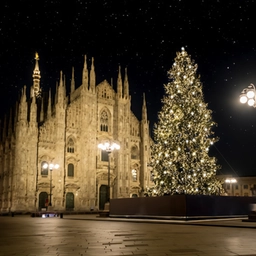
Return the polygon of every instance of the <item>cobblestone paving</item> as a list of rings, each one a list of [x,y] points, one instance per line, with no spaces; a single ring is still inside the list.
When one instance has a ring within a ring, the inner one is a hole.
[[[193,225],[174,223],[164,223],[158,222],[146,223],[142,221],[118,221],[106,219],[100,219],[95,216],[90,216],[88,219],[83,216],[66,216],[62,219],[57,217],[49,218],[33,218],[27,215],[13,217],[7,216],[0,216],[0,256],[7,256],[11,255],[24,256],[65,256],[69,255],[88,256],[129,256],[133,255],[140,256],[166,256],[171,255],[186,256],[191,255],[204,256],[208,255],[213,256],[232,256],[230,255],[256,256],[256,241],[255,224],[243,227],[228,225],[222,227],[217,225],[213,226],[207,225],[201,225],[202,223],[193,223]]]

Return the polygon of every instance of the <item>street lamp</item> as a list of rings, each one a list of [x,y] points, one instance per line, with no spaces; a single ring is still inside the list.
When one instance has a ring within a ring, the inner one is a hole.
[[[225,183],[227,183],[231,184],[232,195],[234,196],[234,191],[233,184],[238,182],[237,181],[235,178],[227,178],[225,181]]]
[[[256,105],[256,93],[255,86],[251,83],[247,88],[243,89],[243,90],[240,95],[240,102],[243,104],[247,103],[248,105],[254,107],[255,109]]]
[[[49,206],[52,206],[52,171],[53,169],[57,169],[60,167],[58,166],[60,165],[51,163],[49,164],[45,163],[43,166],[44,170],[45,169],[49,167],[50,171],[50,197]]]
[[[106,142],[98,144],[98,148],[100,148],[102,150],[107,152],[108,158],[108,175],[107,192],[107,202],[109,205],[110,199],[110,153],[114,150],[118,150],[120,149],[120,145],[114,142]]]

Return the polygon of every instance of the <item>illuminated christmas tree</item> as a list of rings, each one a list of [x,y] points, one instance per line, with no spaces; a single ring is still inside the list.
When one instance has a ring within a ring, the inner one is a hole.
[[[212,129],[216,124],[212,121],[211,112],[204,101],[200,76],[196,75],[197,66],[184,49],[183,47],[180,53],[178,52],[171,70],[168,72],[170,81],[165,87],[165,95],[162,100],[162,108],[158,115],[158,124],[155,125],[154,132],[154,140],[155,144],[152,147],[152,173],[154,180],[155,186],[149,190],[153,195],[194,194],[209,195],[220,194],[222,191],[222,184],[216,177],[216,172],[219,167],[214,157],[209,156],[209,148],[218,140],[214,136]]]

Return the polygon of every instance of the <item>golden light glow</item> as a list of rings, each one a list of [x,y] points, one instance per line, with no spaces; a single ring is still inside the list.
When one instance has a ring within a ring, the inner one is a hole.
[[[170,82],[164,86],[166,94],[163,100],[163,105],[161,110],[158,115],[160,119],[154,130],[154,138],[157,143],[152,145],[152,167],[155,174],[154,185],[150,191],[157,195],[182,193],[191,194],[218,194],[222,189],[222,184],[215,177],[218,166],[215,158],[209,156],[210,146],[218,140],[213,137],[212,127],[216,124],[212,121],[211,112],[207,107],[208,106],[204,101],[204,96],[202,92],[202,85],[200,81],[200,77],[196,74],[197,66],[190,58],[183,47],[181,52],[178,52],[169,74]]]

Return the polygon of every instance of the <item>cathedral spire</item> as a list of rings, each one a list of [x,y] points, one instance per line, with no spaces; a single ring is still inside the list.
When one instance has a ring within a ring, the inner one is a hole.
[[[25,120],[23,121],[27,120],[27,103],[26,90],[26,86],[24,86],[24,89],[23,87],[22,92],[19,106],[18,121]]]
[[[66,77],[67,76],[63,75],[63,93],[65,99],[66,93]]]
[[[47,118],[49,119],[50,118],[52,113],[52,108],[51,110],[52,106],[51,103],[52,105],[51,98],[51,88],[49,91],[48,105],[47,110]]]
[[[145,93],[143,93],[143,98],[142,113],[142,121],[147,121],[147,110],[145,97]]]
[[[43,122],[44,120],[44,102],[42,98],[41,104],[40,117],[40,122]],[[33,100],[32,103],[33,105]]]
[[[39,56],[37,52],[35,54],[35,67],[33,73],[33,86],[31,91],[31,95],[29,96],[34,97],[34,96],[36,97],[40,96],[40,90],[41,92],[40,83],[40,78],[41,78],[40,74],[39,65],[38,60],[39,62]]]
[[[31,125],[35,125],[37,122],[37,106],[35,97],[33,97],[30,105],[29,121]],[[43,100],[42,101],[43,103]],[[42,110],[41,111],[42,113]]]
[[[71,84],[71,93],[73,93],[75,89],[75,84],[74,71],[74,67],[72,67],[72,71]]]
[[[65,76],[61,70],[60,72],[59,87],[57,84],[57,102],[55,102],[61,105],[59,106],[64,106],[66,94],[65,81]]]
[[[125,72],[124,85],[124,97],[128,99],[129,99],[129,85],[128,81],[127,68],[125,68]]]
[[[21,103],[26,103],[27,99],[26,92],[27,87],[26,89],[26,84],[22,90],[21,95],[21,101],[20,99]]]
[[[121,71],[121,67],[119,66],[118,76],[117,83],[117,93],[119,98],[122,98],[123,93],[122,90],[122,84]]]
[[[60,71],[60,78],[59,87],[63,87],[64,83],[63,82],[63,73],[64,72]]]
[[[88,91],[88,74],[87,63],[87,59],[85,54],[84,59],[84,65],[82,79],[82,84]]]
[[[94,59],[92,56],[92,60],[90,74],[90,89],[93,93],[95,90],[96,82],[96,78],[94,64]]]

